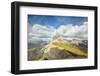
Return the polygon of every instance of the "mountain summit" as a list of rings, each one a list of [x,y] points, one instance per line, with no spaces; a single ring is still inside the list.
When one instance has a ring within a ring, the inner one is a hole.
[[[55,59],[61,59],[74,58],[83,58],[87,57],[87,54],[83,51],[85,50],[80,49],[79,47],[74,44],[63,39],[63,37],[59,37],[56,39],[51,40],[48,44],[41,49],[44,53],[43,52],[43,57],[41,59],[48,60],[52,59],[50,60]]]

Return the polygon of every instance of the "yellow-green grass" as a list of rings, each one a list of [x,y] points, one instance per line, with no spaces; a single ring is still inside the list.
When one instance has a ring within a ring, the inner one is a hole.
[[[61,48],[63,48],[67,51],[77,55],[83,56],[87,56],[87,53],[83,52],[85,50],[82,50],[77,47],[73,46],[74,45],[69,43],[65,42],[67,43],[60,41],[56,42],[54,42],[53,45],[55,45]]]
[[[66,42],[63,40],[54,40],[52,41],[47,45],[48,46],[43,49],[46,51],[49,49],[47,48],[55,47],[65,49],[65,51],[67,51],[75,55],[81,56],[85,56],[86,58],[87,54],[87,53],[83,51],[85,50],[80,49],[72,44],[73,43]]]
[[[33,57],[34,60],[38,60],[42,58],[41,57],[44,55],[40,53],[39,53],[34,57],[36,58]],[[33,52],[37,51],[36,48],[32,48],[30,49],[27,50]]]
[[[37,49],[35,48],[30,48],[32,49],[28,49],[28,51],[33,51]]]

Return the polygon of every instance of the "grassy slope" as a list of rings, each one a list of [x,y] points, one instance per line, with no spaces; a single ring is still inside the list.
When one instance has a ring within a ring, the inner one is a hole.
[[[36,48],[30,48],[32,49],[28,49],[28,52],[36,53],[34,54],[36,55],[31,58],[34,60],[38,60],[44,55],[38,52],[38,54]]]
[[[28,51],[33,51],[37,49],[35,48],[30,48],[32,49],[28,49]]]
[[[85,50],[80,49],[72,44],[68,42],[66,42],[63,40],[54,40],[52,41],[45,47],[40,50],[47,51],[48,51],[49,48],[55,47],[64,49],[66,51],[71,53],[75,55],[81,56],[85,56],[86,58],[87,55],[88,54],[83,51]],[[34,60],[38,60],[42,58],[43,54],[38,53],[35,57]],[[33,51],[35,53],[37,50],[34,48],[30,49],[27,50],[29,51]]]
[[[51,42],[49,46],[47,47],[55,46],[59,48],[61,48],[65,49],[65,51],[71,52],[73,54],[81,56],[87,56],[87,53],[86,53],[82,50],[77,47],[73,46],[73,44],[65,42],[63,41],[65,40],[58,40],[60,41],[56,40],[58,41]],[[51,46],[51,44],[52,44],[52,45]],[[46,50],[46,49],[45,48],[45,50]]]

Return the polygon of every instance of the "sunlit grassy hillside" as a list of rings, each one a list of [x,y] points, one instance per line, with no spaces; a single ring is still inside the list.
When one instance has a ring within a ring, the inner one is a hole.
[[[36,50],[36,48],[29,49],[30,54],[29,55],[31,54],[31,56],[33,59],[34,60],[48,60],[52,59],[50,60],[55,59],[66,59],[70,58],[68,59],[73,58],[86,58],[87,56],[87,52],[84,52],[88,50],[81,49],[77,46],[74,44],[70,42],[65,41],[63,38],[60,38],[52,40],[40,50]],[[32,52],[34,54],[32,57]]]

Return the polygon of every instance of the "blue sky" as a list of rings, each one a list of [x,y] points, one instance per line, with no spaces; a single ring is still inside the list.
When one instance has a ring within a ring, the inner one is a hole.
[[[76,39],[74,38],[83,39],[87,39],[88,37],[88,18],[86,17],[78,17],[72,16],[74,17],[70,16],[53,16],[37,15],[28,15],[28,41],[31,42],[35,43],[35,42],[37,43],[39,41],[48,41],[54,38],[54,37],[58,37],[61,36],[65,39]]]
[[[88,19],[86,18],[88,17],[82,17],[68,16],[52,16],[38,15],[28,15],[28,23],[32,26],[35,24],[39,24],[45,26],[46,25],[47,26],[51,26],[55,28],[57,28],[61,25],[73,24],[73,26],[76,25],[82,25],[85,21],[86,23]]]

